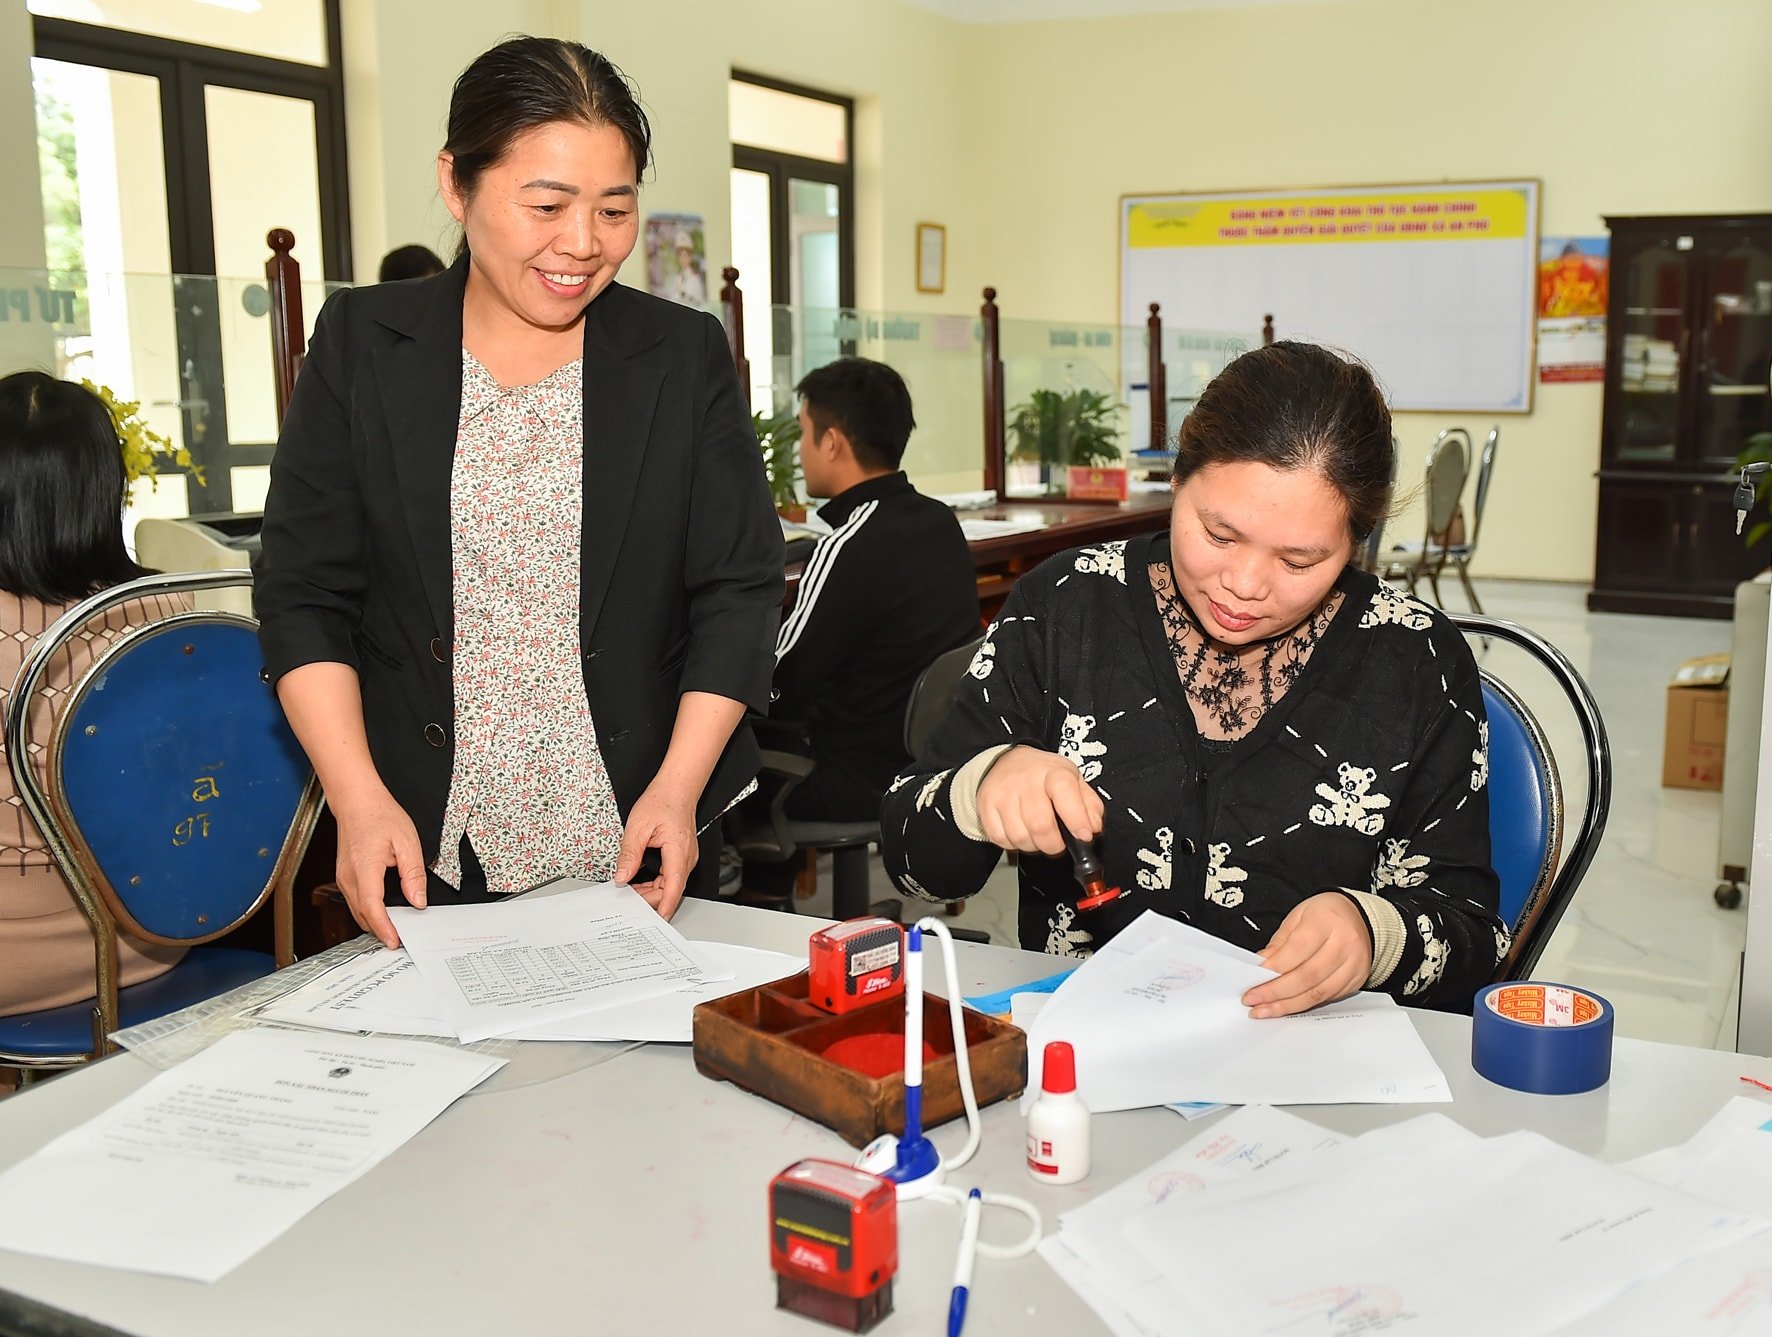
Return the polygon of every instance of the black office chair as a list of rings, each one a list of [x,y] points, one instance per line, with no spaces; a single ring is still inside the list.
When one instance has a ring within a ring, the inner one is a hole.
[[[833,917],[840,920],[872,914],[901,919],[903,902],[893,899],[869,903],[869,850],[881,840],[878,816],[869,821],[843,822],[798,820],[787,816],[784,803],[794,788],[814,774],[814,763],[803,755],[765,748],[758,781],[768,796],[755,798],[735,809],[728,821],[728,836],[743,858],[778,862],[804,850],[831,852],[833,868]],[[943,654],[918,676],[907,704],[904,729],[905,749],[917,757],[951,709],[955,693],[983,637]],[[953,930],[955,937],[988,942],[988,935],[965,930]]]
[[[1521,647],[1547,671],[1566,698],[1582,734],[1587,794],[1581,820],[1566,845],[1563,782],[1546,735],[1518,693],[1489,669],[1480,669],[1488,726],[1487,754],[1492,864],[1500,879],[1500,912],[1514,939],[1497,972],[1497,981],[1529,978],[1595,855],[1607,821],[1612,787],[1612,762],[1605,727],[1590,689],[1563,653],[1532,632],[1513,623],[1477,615],[1450,613],[1449,617],[1467,637],[1477,638],[1485,649],[1493,638]]]

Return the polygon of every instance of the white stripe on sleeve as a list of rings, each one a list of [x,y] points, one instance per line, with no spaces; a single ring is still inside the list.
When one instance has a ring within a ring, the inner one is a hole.
[[[778,635],[776,658],[778,663],[792,650],[811,618],[814,607],[843,546],[849,542],[878,507],[878,500],[872,500],[862,504],[831,534],[820,540],[803,572],[794,607]]]

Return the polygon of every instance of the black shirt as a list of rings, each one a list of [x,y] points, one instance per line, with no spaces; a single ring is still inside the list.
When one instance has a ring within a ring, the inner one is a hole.
[[[1347,889],[1379,897],[1396,910],[1405,937],[1393,969],[1375,985],[1406,1003],[1469,1012],[1475,990],[1490,979],[1509,942],[1497,913],[1499,885],[1490,865],[1486,721],[1475,660],[1461,634],[1439,611],[1351,567],[1337,579],[1344,599],[1297,679],[1248,734],[1216,757],[1203,746],[1156,603],[1149,564],[1169,561],[1167,534],[1058,554],[1018,582],[925,756],[894,783],[882,808],[883,864],[902,890],[940,902],[962,898],[979,890],[1001,854],[957,829],[949,790],[953,772],[976,755],[1006,743],[1035,746],[1070,758],[1105,802],[1105,826],[1097,845],[1109,881],[1127,894],[1098,908],[1078,911],[1079,889],[1069,860],[1023,854],[1019,860],[1021,946],[1063,955],[1087,955],[1149,908],[1249,949],[1262,949],[1294,905],[1324,890]]]
[[[817,513],[834,531],[819,541],[803,572],[795,604],[778,635],[773,717],[803,726],[815,764],[879,795],[909,759],[903,745],[904,715],[914,681],[939,655],[978,637],[980,630],[976,577],[964,535],[950,507],[918,493],[902,471],[861,482],[826,503]]]

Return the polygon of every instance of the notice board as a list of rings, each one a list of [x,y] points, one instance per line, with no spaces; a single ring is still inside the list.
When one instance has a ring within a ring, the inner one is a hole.
[[[1524,412],[1531,410],[1540,184],[1536,179],[1321,189],[1136,195],[1121,197],[1121,324],[1142,325],[1151,302],[1159,302],[1165,326],[1212,329],[1252,329],[1271,312],[1278,336],[1331,345],[1360,357],[1376,371],[1396,410]]]

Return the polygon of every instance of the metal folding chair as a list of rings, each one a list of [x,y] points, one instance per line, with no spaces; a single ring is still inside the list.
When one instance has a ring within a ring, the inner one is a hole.
[[[48,740],[32,737],[29,706],[56,651],[109,608],[143,597],[249,584],[249,571],[146,576],[92,596],[69,611],[39,638],[21,667],[6,713],[6,756],[18,793],[93,930],[96,997],[90,1002],[0,1018],[0,1065],[31,1072],[77,1065],[112,1050],[111,1033],[212,997],[293,961],[291,883],[318,816],[319,787],[265,677],[253,619],[216,610],[180,614],[125,633],[101,655],[73,688]],[[151,943],[192,947],[172,971],[128,989],[118,988],[118,928]],[[273,906],[275,955],[212,946],[268,902]],[[39,746],[46,748],[46,778],[41,782],[28,757]]]
[[[1469,434],[1462,427],[1443,430],[1430,448],[1425,469],[1424,488],[1425,537],[1420,543],[1395,544],[1387,555],[1382,574],[1387,579],[1405,579],[1410,594],[1416,594],[1418,581],[1425,575],[1432,589],[1434,604],[1444,606],[1437,580],[1446,563],[1454,525],[1459,516],[1459,503],[1468,474],[1471,445]]]
[[[1469,564],[1475,553],[1482,526],[1498,446],[1499,430],[1498,424],[1490,431],[1480,454],[1474,501],[1473,520],[1468,534],[1462,542],[1449,543],[1445,557],[1456,569],[1472,609],[1480,615],[1483,611],[1469,574]]]
[[[1542,637],[1513,623],[1478,615],[1447,614],[1467,637],[1503,641],[1521,648],[1545,669],[1567,700],[1583,737],[1582,765],[1586,773],[1586,799],[1579,823],[1568,833],[1561,774],[1547,736],[1519,693],[1487,668],[1480,669],[1488,726],[1488,780],[1492,864],[1500,880],[1501,916],[1514,936],[1510,950],[1495,976],[1497,980],[1524,979],[1531,974],[1593,860],[1606,825],[1612,788],[1612,761],[1605,727],[1592,693],[1566,656]]]

